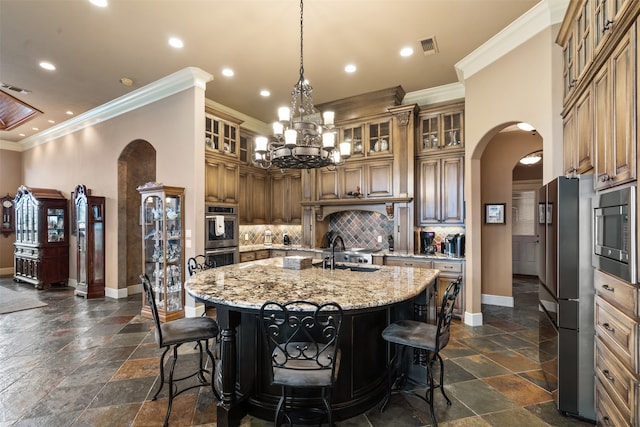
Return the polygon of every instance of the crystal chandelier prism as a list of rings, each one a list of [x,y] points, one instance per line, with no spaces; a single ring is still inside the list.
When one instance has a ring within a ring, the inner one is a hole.
[[[255,138],[254,162],[264,168],[274,167],[282,169],[311,169],[342,164],[351,154],[351,142],[343,142],[336,145],[336,134],[334,130],[334,112],[327,111],[322,114],[314,107],[312,97],[313,88],[304,77],[303,52],[303,1],[300,0],[300,58],[299,81],[294,85],[291,95],[291,107],[282,107],[278,109],[278,121],[273,124],[273,134],[270,138],[259,136]]]

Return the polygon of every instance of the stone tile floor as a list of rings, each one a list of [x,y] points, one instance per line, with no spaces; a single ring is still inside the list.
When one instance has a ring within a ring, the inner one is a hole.
[[[107,299],[86,300],[73,296],[73,288],[61,287],[38,292],[31,285],[15,283],[7,277],[0,279],[0,285],[16,291],[34,294],[49,305],[40,308],[0,315],[0,426],[161,426],[166,408],[166,388],[156,402],[150,400],[158,374],[157,363],[160,352],[154,341],[151,321],[140,318],[141,298],[139,294],[122,300]],[[457,320],[452,328],[452,339],[442,354],[445,359],[445,388],[453,403],[449,407],[436,390],[436,413],[441,427],[492,426],[586,426],[590,423],[562,416],[556,409],[543,370],[549,357],[538,352],[539,323],[544,321],[537,310],[537,287],[531,279],[515,278],[514,283],[515,308],[482,306],[484,323],[481,327],[469,327]],[[375,408],[362,415],[336,423],[342,427],[428,426],[432,422],[426,403],[410,393],[393,394],[389,408],[382,414]],[[210,390],[200,387],[175,398],[170,426],[216,426],[215,401]],[[273,424],[247,415],[242,422],[242,426],[268,426]]]

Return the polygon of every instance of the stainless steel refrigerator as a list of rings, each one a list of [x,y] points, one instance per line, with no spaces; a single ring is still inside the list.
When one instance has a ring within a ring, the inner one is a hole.
[[[554,394],[558,409],[565,414],[595,421],[594,396],[594,306],[593,269],[591,261],[592,240],[592,212],[593,180],[591,174],[573,178],[559,177],[539,189],[538,220],[538,253],[539,299],[540,307],[549,323],[541,319],[540,356],[549,378],[547,384],[557,383],[557,389]]]

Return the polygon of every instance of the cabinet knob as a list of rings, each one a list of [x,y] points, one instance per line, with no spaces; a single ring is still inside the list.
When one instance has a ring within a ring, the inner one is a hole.
[[[612,333],[615,334],[615,329],[610,326],[609,323],[605,323],[601,326],[603,326],[603,328]]]
[[[606,31],[610,30],[614,21],[612,20],[608,20],[604,23],[602,31],[603,35]]]
[[[607,291],[611,292],[615,292],[615,288],[611,287],[610,286],[605,284],[606,285],[602,285],[602,288]]]
[[[600,177],[600,181],[603,182],[609,181],[611,178],[608,174],[604,174]]]
[[[576,86],[577,82],[577,80],[576,79],[572,79],[569,84],[569,88],[572,88]]]
[[[604,416],[603,419],[603,421],[605,425],[605,427],[614,427],[614,425],[610,422],[610,418],[608,416]]]

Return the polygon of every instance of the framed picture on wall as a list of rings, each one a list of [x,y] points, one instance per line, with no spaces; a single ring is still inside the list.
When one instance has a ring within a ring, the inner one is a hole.
[[[485,224],[505,224],[505,211],[506,203],[499,203],[497,204],[485,204]]]

